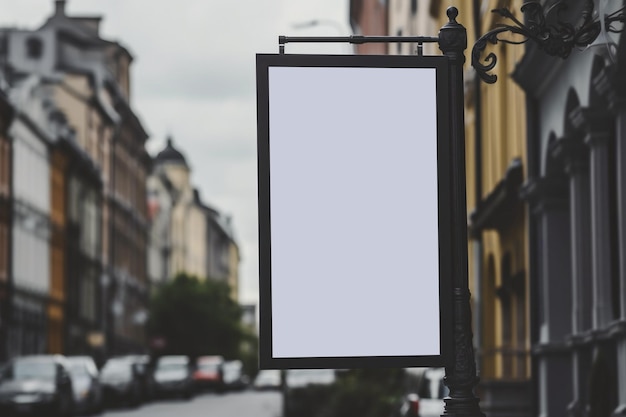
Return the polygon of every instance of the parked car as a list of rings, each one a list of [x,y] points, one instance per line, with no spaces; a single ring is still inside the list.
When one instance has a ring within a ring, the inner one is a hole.
[[[239,360],[233,360],[231,361],[225,361],[222,366],[222,375],[224,388],[227,390],[239,390],[244,389],[248,385],[249,381],[248,377],[244,374],[243,369],[243,363]]]
[[[257,375],[254,381],[253,385],[256,390],[280,390],[281,386],[281,374],[279,370],[261,370]]]
[[[181,355],[161,356],[156,363],[154,372],[155,392],[157,395],[162,394],[177,395],[189,400],[192,396],[193,392],[192,364],[188,356]]]
[[[126,358],[110,358],[103,366],[100,373],[100,381],[103,391],[103,396],[105,404],[122,403],[134,407],[140,406],[142,399],[142,384],[140,375],[135,364]]]
[[[60,355],[34,355],[19,357],[12,360],[2,369],[0,376],[0,415],[19,414],[24,414],[70,416],[74,410],[74,399],[71,379],[66,359]]]
[[[116,359],[127,360],[131,362],[138,379],[140,387],[140,396],[142,402],[148,401],[154,397],[154,391],[153,366],[149,355],[142,355],[139,354],[135,355],[116,356]]]
[[[224,388],[223,373],[224,357],[217,355],[211,356],[201,356],[196,359],[196,366],[193,375],[193,379],[195,387],[200,390],[210,388],[220,390]]]
[[[75,407],[78,412],[95,413],[101,410],[103,400],[102,389],[99,378],[99,372],[93,359],[88,356],[67,356],[68,366],[73,388]]]

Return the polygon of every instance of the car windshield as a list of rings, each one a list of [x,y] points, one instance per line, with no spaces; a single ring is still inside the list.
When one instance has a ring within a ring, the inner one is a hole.
[[[158,371],[162,371],[177,370],[186,369],[186,364],[182,363],[162,363],[158,364],[157,369]]]
[[[87,375],[88,373],[86,366],[83,363],[79,362],[69,362],[68,367],[71,374],[76,376]]]
[[[12,367],[12,377],[17,380],[26,379],[54,379],[56,376],[55,362],[35,360],[17,360]]]
[[[257,382],[280,382],[280,371],[272,370],[264,370],[259,372],[257,376]]]
[[[110,361],[105,364],[102,370],[101,374],[104,376],[108,376],[112,375],[119,376],[127,376],[127,377],[131,375],[131,363],[126,361]]]
[[[206,372],[217,372],[219,369],[219,364],[217,363],[212,363],[208,362],[210,363],[200,363],[198,366],[199,369]]]
[[[235,364],[225,364],[223,365],[223,369],[229,371],[238,371],[242,369],[242,365],[237,363],[233,363]]]
[[[330,384],[334,382],[336,378],[333,370],[325,369],[297,369],[293,370],[289,370],[286,375],[286,379],[287,385],[302,386],[310,384]]]

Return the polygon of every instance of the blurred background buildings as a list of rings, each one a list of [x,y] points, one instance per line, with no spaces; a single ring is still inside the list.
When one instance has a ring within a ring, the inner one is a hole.
[[[117,354],[146,352],[148,342],[145,330],[151,289],[181,272],[230,283],[233,300],[237,301],[239,253],[230,218],[204,203],[191,184],[190,168],[171,142],[153,159],[146,150],[147,132],[130,104],[130,67],[133,57],[123,45],[99,37],[100,16],[67,16],[64,1],[57,0],[55,11],[39,29],[0,29],[0,267],[0,362],[19,355],[38,353],[88,354],[100,359]]]
[[[491,47],[498,57],[496,85],[483,84],[469,65],[471,49],[466,50],[466,154],[470,284],[473,296],[474,338],[481,381],[477,390],[487,416],[622,416],[626,409],[626,78],[626,44],[622,19],[611,33],[606,27],[588,49],[574,49],[567,59],[550,57],[532,41],[520,46],[501,43]],[[133,57],[123,45],[99,38],[100,17],[67,17],[63,1],[56,1],[56,12],[38,30],[0,29],[0,361],[22,354],[42,352],[106,356],[146,349],[146,307],[151,288],[165,282],[181,271],[228,282],[236,299],[240,256],[231,219],[203,201],[191,180],[191,168],[172,137],[154,159],[144,150],[148,134],[131,107],[129,70]],[[467,29],[469,48],[484,33],[505,22],[490,10],[507,6],[521,22],[523,0],[351,0],[347,3],[353,33],[365,35],[434,35],[447,20],[444,10],[451,5],[460,9],[459,20]],[[356,54],[414,54],[416,44],[366,44],[355,47]],[[608,14],[623,12],[624,0],[593,0],[594,18],[600,21]],[[571,0],[564,18],[576,23],[588,1]],[[245,322],[255,325],[254,307],[245,306]],[[435,45],[426,44],[424,54],[440,54]],[[542,1],[546,9],[556,1]]]

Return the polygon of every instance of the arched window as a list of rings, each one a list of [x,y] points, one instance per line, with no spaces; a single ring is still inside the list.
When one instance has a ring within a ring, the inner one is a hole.
[[[507,252],[502,259],[501,268],[501,284],[498,288],[497,293],[500,302],[501,314],[501,334],[502,372],[502,376],[510,379],[513,375],[513,364],[514,354],[513,349],[514,345],[513,340],[513,314],[512,309],[513,305],[511,261],[511,255]]]
[[[496,293],[495,289],[496,275],[496,269],[493,255],[490,255],[487,262],[487,270],[483,277],[483,293],[482,297],[483,303],[483,322],[482,361],[482,367],[481,374],[486,378],[494,378],[496,375],[496,339],[495,335],[496,315]]]
[[[608,207],[604,207],[604,214],[608,216],[609,222],[608,235],[610,252],[610,287],[611,295],[612,319],[620,319],[620,289],[619,236],[618,183],[617,172],[618,159],[617,144],[615,132],[615,123],[614,118],[607,119],[608,137],[606,144],[608,152],[607,169]],[[614,92],[606,87],[609,77],[603,56],[596,55],[592,66],[590,94],[590,101],[589,106],[591,110],[608,111],[610,97]]]

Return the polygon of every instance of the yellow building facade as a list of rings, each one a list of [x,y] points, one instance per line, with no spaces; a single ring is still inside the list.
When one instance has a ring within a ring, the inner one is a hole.
[[[526,380],[530,377],[529,350],[529,329],[527,236],[526,215],[524,205],[519,197],[519,188],[523,181],[526,164],[526,136],[525,98],[523,92],[510,76],[523,55],[524,47],[499,42],[493,50],[498,57],[498,64],[494,70],[499,79],[494,85],[480,83],[481,162],[481,180],[482,198],[477,203],[471,216],[471,229],[477,239],[482,240],[481,294],[483,323],[482,334],[483,345],[481,354],[483,379],[503,379]],[[501,22],[495,13],[485,13],[481,18],[481,33],[486,33]],[[511,2],[510,9],[522,20],[519,10],[522,4],[522,0]],[[500,2],[494,0],[489,3],[488,11],[498,7]]]
[[[508,415],[531,415],[530,296],[528,258],[527,209],[519,194],[527,169],[526,144],[526,100],[523,92],[511,76],[524,53],[524,47],[500,42],[495,45],[489,45],[483,56],[493,51],[498,58],[498,63],[492,72],[499,78],[495,84],[486,84],[478,79],[473,69],[467,71],[472,93],[468,99],[467,107],[473,107],[467,120],[467,158],[468,200],[470,240],[470,279],[475,296],[474,305],[477,359],[481,380],[479,391],[485,413],[492,416],[502,412]],[[473,9],[474,26],[477,30],[469,43],[467,55],[469,65],[473,46],[476,39],[503,23],[501,17],[490,11],[500,7],[508,7],[518,20],[523,20],[520,10],[522,0],[504,2],[492,0]]]

